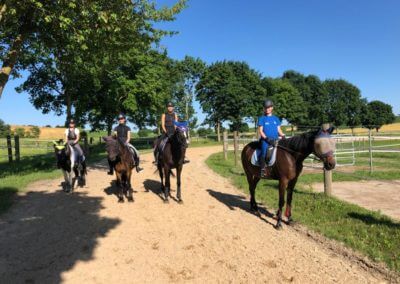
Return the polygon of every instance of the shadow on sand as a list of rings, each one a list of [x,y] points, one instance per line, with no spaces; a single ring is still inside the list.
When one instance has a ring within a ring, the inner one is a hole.
[[[246,200],[246,198],[242,196],[225,193],[216,191],[212,189],[207,189],[207,192],[214,198],[220,202],[224,204],[231,210],[236,210],[236,208],[240,209],[256,216],[265,222],[273,226],[275,225],[272,223],[267,219],[263,217],[263,215],[273,219],[274,215],[274,214],[270,212],[264,207],[259,204],[258,205],[259,213],[261,214],[258,214],[250,209],[250,202]]]
[[[99,216],[99,212],[102,208],[102,198],[85,196],[86,194],[78,191],[72,194],[66,194],[60,191],[54,192],[29,192],[25,195],[18,197],[15,203],[8,212],[0,216],[0,278],[2,283],[62,283],[62,273],[71,270],[77,262],[92,260],[94,251],[98,243],[98,239],[106,236],[108,232],[120,223],[120,219],[103,217]]]

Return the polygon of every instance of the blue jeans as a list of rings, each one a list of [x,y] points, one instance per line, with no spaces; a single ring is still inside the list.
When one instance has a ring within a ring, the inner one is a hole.
[[[265,159],[267,152],[269,146],[270,146],[268,142],[263,139],[260,139],[261,145],[261,156],[262,160],[266,161],[265,160]]]

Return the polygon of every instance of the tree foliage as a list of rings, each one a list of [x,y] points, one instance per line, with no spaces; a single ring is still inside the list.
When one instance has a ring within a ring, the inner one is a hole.
[[[4,121],[0,119],[0,136],[1,138],[5,137],[11,133],[11,130],[10,125],[6,124]]]
[[[384,124],[394,123],[395,117],[392,110],[392,106],[377,100],[368,103],[364,109],[363,114],[362,123],[364,127],[371,129],[375,128],[377,132]]]

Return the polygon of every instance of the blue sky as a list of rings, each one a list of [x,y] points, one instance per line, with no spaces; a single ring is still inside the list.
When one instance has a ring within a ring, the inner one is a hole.
[[[251,66],[266,76],[278,77],[286,70],[291,69],[307,74],[315,74],[322,79],[331,78],[344,78],[359,87],[363,96],[370,100],[378,99],[392,105],[395,114],[400,114],[400,18],[397,13],[400,9],[400,1],[396,0],[346,0],[333,0],[329,1],[311,0],[300,1],[292,0],[283,1],[261,0],[240,1],[236,0],[193,0],[188,2],[188,8],[178,15],[175,22],[160,24],[163,28],[178,31],[178,35],[163,40],[162,45],[166,47],[172,58],[181,59],[186,55],[199,57],[208,63],[226,59],[247,61]],[[0,101],[0,118],[8,123],[21,124],[55,125],[63,123],[65,117],[57,117],[52,114],[44,115],[29,104],[27,94],[17,94],[13,88],[19,84],[18,80],[9,83]],[[170,0],[158,0],[158,5],[170,5],[176,1]],[[205,117],[196,104],[200,122]]]

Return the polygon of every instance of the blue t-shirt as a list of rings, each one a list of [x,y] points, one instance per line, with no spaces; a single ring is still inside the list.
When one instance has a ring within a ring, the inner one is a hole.
[[[279,137],[278,128],[281,124],[279,118],[273,115],[269,116],[264,115],[258,118],[258,126],[262,126],[264,134],[269,138],[274,139],[278,139]]]

